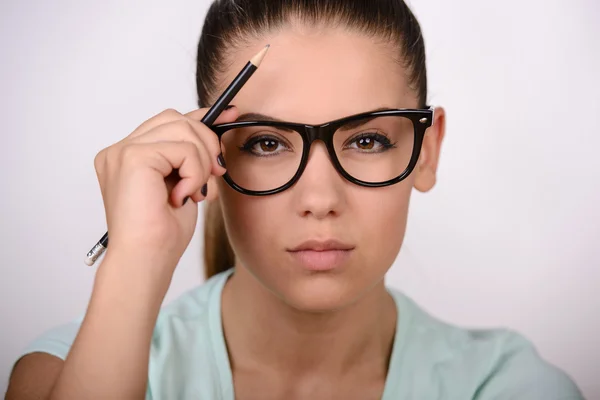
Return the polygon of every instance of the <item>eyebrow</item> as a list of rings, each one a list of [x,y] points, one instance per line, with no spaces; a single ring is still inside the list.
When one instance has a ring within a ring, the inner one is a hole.
[[[262,114],[258,113],[246,113],[241,115],[240,115],[236,121],[237,122],[258,121],[280,122],[286,122],[282,120],[277,118]]]
[[[264,114],[251,112],[252,113],[246,113],[239,116],[236,122],[259,121],[278,122],[282,123],[287,122],[281,119]],[[376,112],[390,109],[390,107],[382,107],[366,112]],[[368,118],[370,119],[357,121],[358,125],[368,122],[372,118]]]
[[[369,116],[371,117],[366,117],[362,119],[351,121],[346,123],[342,126],[341,126],[340,130],[345,131],[354,129],[359,127],[369,122],[374,119],[379,118],[375,116]],[[380,110],[375,110],[378,111],[382,111]]]

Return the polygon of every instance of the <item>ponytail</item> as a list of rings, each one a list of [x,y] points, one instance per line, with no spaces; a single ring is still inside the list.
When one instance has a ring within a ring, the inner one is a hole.
[[[205,279],[208,279],[222,272],[226,271],[234,266],[235,258],[234,253],[229,242],[226,230],[219,200],[215,199],[207,202],[204,223],[204,253]]]

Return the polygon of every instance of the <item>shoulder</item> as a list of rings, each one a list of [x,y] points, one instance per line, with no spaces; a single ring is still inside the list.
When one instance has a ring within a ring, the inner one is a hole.
[[[584,399],[572,380],[566,373],[542,358],[532,343],[522,335],[517,332],[506,329],[471,329],[452,325],[434,317],[425,311],[409,298],[397,291],[391,291],[395,297],[401,313],[405,311],[411,325],[406,330],[407,348],[403,350],[405,355],[414,359],[419,358],[426,360],[423,367],[428,369],[434,385],[445,388],[464,398],[471,398],[479,400],[493,399],[564,400]]]
[[[83,317],[79,317],[69,322],[51,328],[39,335],[22,349],[19,358],[31,353],[40,352],[49,354],[59,358],[65,360],[72,344],[79,330]]]
[[[203,329],[207,323],[207,319],[211,304],[211,299],[215,297],[215,291],[219,289],[219,284],[226,279],[227,272],[212,278],[200,285],[184,293],[168,304],[162,307],[157,319],[153,335],[152,351],[164,350],[165,346],[169,340],[176,340],[180,342],[185,338],[187,333],[186,329]],[[68,353],[78,333],[84,317],[81,316],[69,322],[54,327],[39,335],[25,347],[21,351],[20,357],[35,352],[41,352],[50,354],[64,360]]]
[[[220,299],[223,285],[232,271],[227,271],[211,278],[201,285],[184,293],[161,309],[154,328],[151,344],[148,368],[148,398],[217,398],[227,387],[222,377],[226,376],[227,360],[220,322]],[[23,350],[14,365],[24,356],[33,353],[46,353],[65,360],[79,331],[83,316],[71,322],[51,329],[39,336]]]

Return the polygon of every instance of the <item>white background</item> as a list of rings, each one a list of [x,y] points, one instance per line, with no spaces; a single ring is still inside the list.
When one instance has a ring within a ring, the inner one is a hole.
[[[473,0],[412,0],[412,6],[423,27],[428,53],[431,103],[445,106],[448,112],[448,131],[440,167],[439,185],[432,193],[414,195],[405,246],[388,277],[389,284],[403,289],[434,315],[452,322],[472,326],[502,326],[518,330],[532,340],[544,357],[569,372],[590,399],[600,399],[600,299],[600,50],[600,3],[596,0],[507,0],[500,2]],[[166,107],[187,111],[195,108],[195,49],[208,0],[149,1],[3,1],[0,5],[0,132],[1,215],[0,276],[0,392],[4,394],[9,368],[21,349],[42,331],[76,317],[85,311],[95,271],[83,265],[83,256],[105,230],[103,207],[92,162],[100,149],[122,138],[140,123]],[[201,281],[202,238],[199,231],[177,270],[167,301]]]

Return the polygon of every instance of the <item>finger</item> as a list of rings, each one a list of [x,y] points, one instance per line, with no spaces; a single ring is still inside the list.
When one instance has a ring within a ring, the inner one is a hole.
[[[202,192],[202,188],[208,181],[210,177],[210,163],[207,157],[207,151],[205,147],[200,147],[200,153],[204,152],[204,156],[200,155],[192,162],[187,163],[183,162],[178,171],[181,179],[172,190],[171,197],[173,204],[180,204],[184,205],[186,198],[191,197],[196,204],[205,199],[205,195],[199,196],[197,194]],[[197,167],[199,161],[202,172],[199,175]]]
[[[191,197],[191,198],[195,203],[199,203],[207,197],[203,195],[202,188],[201,189],[195,192]]]
[[[160,126],[171,122],[180,120],[185,119],[184,115],[177,111],[173,109],[167,109],[149,119],[136,128],[126,139],[134,138],[144,134],[153,129]],[[208,110],[207,108],[197,110],[198,114],[205,115]]]
[[[197,146],[198,155],[204,171],[208,171],[209,173],[206,179],[205,183],[213,172],[214,167],[212,158],[211,154],[205,145],[201,142],[200,146]]]
[[[196,131],[200,137],[206,140],[205,142],[213,155],[217,156],[215,167],[212,172],[216,175],[219,176],[225,173],[226,169],[222,167],[218,161],[218,157],[222,152],[220,140],[216,134],[209,128],[198,120],[199,116],[204,114],[196,110],[185,115],[192,126]],[[237,120],[240,114],[239,109],[234,106],[230,106],[229,108],[222,112],[215,122],[214,125],[233,122]]]
[[[100,183],[101,187],[103,186],[104,182],[104,175],[106,156],[107,149],[103,149],[98,153],[97,154],[94,159],[94,166],[96,173],[98,182]]]
[[[219,176],[224,174],[226,170],[218,163],[218,157],[221,153],[220,143],[218,138],[215,133],[199,121],[206,115],[208,109],[204,108],[191,111],[184,115],[172,109],[167,109],[144,123],[125,139],[124,142],[136,138],[143,136],[151,131],[174,122],[183,121],[187,121],[196,133],[205,143],[211,151],[212,156],[212,171],[215,175]],[[239,110],[234,106],[223,111],[217,119],[215,123],[223,123],[235,121],[239,115]],[[173,137],[168,135],[167,140],[184,140],[181,136]],[[160,138],[153,136],[154,140],[163,140],[166,138]]]
[[[144,167],[153,169],[160,173],[166,180],[177,168],[180,179],[173,188],[170,195],[173,204],[182,205],[185,198],[192,195],[199,190],[208,180],[211,171],[207,168],[210,164],[202,162],[198,149],[192,142],[160,142],[156,143],[138,143],[125,146],[122,151],[122,166],[128,168],[139,168]]]
[[[218,163],[218,157],[221,153],[221,146],[219,138],[214,131],[203,124],[188,117],[186,121],[190,126],[194,133],[205,146],[208,151],[208,156],[211,163],[211,169],[212,173],[219,176],[224,174],[227,171]]]
[[[227,171],[220,166],[217,159],[220,152],[220,146],[217,138],[214,132],[210,130],[202,124],[198,124],[200,129],[198,131],[193,128],[189,120],[184,118],[161,125],[148,132],[129,140],[130,143],[151,143],[169,141],[183,141],[192,143],[197,146],[200,155],[207,170],[216,175],[221,176]]]
[[[213,125],[231,122],[235,121],[239,116],[239,110],[235,105],[231,105],[223,111],[215,121]],[[204,109],[200,109],[194,110],[185,114],[185,116],[199,122],[203,119],[208,110],[203,108]]]

